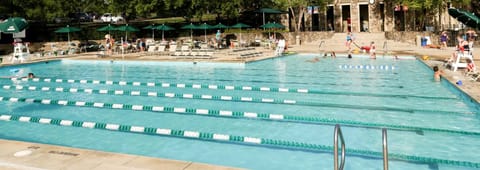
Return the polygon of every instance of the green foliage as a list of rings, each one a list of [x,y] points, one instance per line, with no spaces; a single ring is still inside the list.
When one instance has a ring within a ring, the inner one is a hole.
[[[189,23],[194,17],[201,21],[207,19],[213,16],[218,19],[227,18],[237,18],[243,13],[247,11],[252,11],[261,8],[272,8],[279,9],[290,12],[290,16],[294,16],[296,27],[295,31],[299,29],[299,22],[305,13],[306,6],[320,6],[321,11],[325,9],[328,3],[333,3],[335,0],[0,0],[0,14],[6,14],[12,16],[24,17],[30,20],[51,21],[56,17],[66,17],[69,13],[76,12],[95,12],[100,15],[104,13],[123,14],[130,16],[150,17],[153,13],[161,16],[160,17],[170,16],[182,17]],[[406,5],[413,10],[426,10],[433,12],[446,8],[447,0],[389,0],[385,2],[395,5]],[[459,8],[465,8],[480,14],[480,1],[476,0],[450,0],[452,6]]]

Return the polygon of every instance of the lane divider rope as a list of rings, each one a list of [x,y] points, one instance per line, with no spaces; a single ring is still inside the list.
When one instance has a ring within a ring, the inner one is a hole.
[[[240,143],[258,146],[268,146],[306,150],[328,152],[333,151],[333,147],[324,145],[293,141],[263,138],[224,134],[186,130],[137,126],[120,124],[95,122],[91,121],[79,121],[58,119],[39,117],[33,117],[17,115],[10,115],[4,114],[0,116],[0,121],[10,121],[25,122],[43,124],[61,126],[79,127],[84,128],[115,131],[121,132],[145,134],[151,135],[179,137],[189,139],[193,139],[209,141],[221,141],[231,143]],[[442,159],[403,154],[389,153],[389,158],[393,160],[398,160],[411,162],[428,163],[433,163],[467,167],[480,168],[480,163],[465,161]],[[348,149],[347,147],[346,152],[350,154],[358,154],[379,158],[383,155],[381,152],[355,149]]]
[[[41,87],[31,86],[25,87],[21,85],[3,85],[2,87],[5,89],[11,89],[22,90],[26,88],[31,91],[41,90],[42,91],[68,92],[73,93],[83,92],[88,93],[110,95],[120,95],[141,96],[156,97],[173,98],[190,99],[213,100],[222,101],[245,102],[259,103],[278,104],[298,105],[319,107],[342,108],[376,110],[394,111],[411,113],[418,112],[434,113],[453,114],[467,114],[462,112],[447,111],[437,110],[415,109],[409,108],[401,108],[378,106],[353,105],[349,104],[323,103],[319,103],[304,101],[300,101],[289,99],[260,98],[256,98],[244,96],[213,95],[203,94],[192,94],[172,93],[168,92],[164,93],[155,91],[121,90],[97,89],[65,88],[61,87],[51,88],[53,87]]]
[[[338,124],[365,127],[383,128],[385,127],[390,128],[393,130],[426,131],[461,134],[466,135],[480,136],[480,132],[465,131],[445,129],[430,128],[410,126],[373,123],[368,123],[356,121],[331,119],[327,118],[313,117],[299,116],[279,114],[234,111],[226,110],[202,109],[198,108],[173,107],[159,106],[137,105],[114,103],[90,102],[47,99],[20,98],[10,97],[0,97],[0,101],[32,103],[38,103],[48,105],[57,105],[81,107],[116,109],[139,111],[147,111],[163,113],[168,113],[187,114],[204,116],[223,117],[230,117],[250,119],[270,120],[277,121],[289,121],[299,123],[305,122],[309,123]]]
[[[320,90],[301,88],[294,88],[272,87],[245,86],[226,85],[206,84],[188,84],[182,83],[148,82],[134,82],[120,81],[98,80],[85,80],[63,79],[41,78],[11,78],[12,81],[19,81],[17,80],[26,81],[40,82],[59,83],[69,83],[92,84],[112,85],[129,86],[144,86],[151,87],[174,88],[189,88],[196,89],[227,90],[251,91],[272,92],[296,93],[311,94],[323,94],[338,95],[361,96],[388,97],[403,97],[434,99],[457,99],[457,97],[428,96],[416,95],[392,94],[378,94],[355,92],[331,92]]]
[[[369,70],[392,70],[399,69],[395,66],[391,65],[392,66],[386,65],[349,65],[343,64],[345,65],[339,65],[338,67],[341,69],[352,69]]]
[[[8,85],[0,85],[5,89],[9,89],[22,90],[26,89],[32,91],[47,91],[62,92],[77,93],[82,92],[92,94],[120,95],[140,96],[155,97],[175,98],[192,99],[218,100],[224,101],[247,102],[269,103],[278,104],[287,104],[296,105],[294,104],[303,105],[313,105],[306,102],[289,99],[260,98],[256,98],[247,96],[240,96],[218,95],[201,94],[181,93],[166,92],[152,91],[128,90],[104,89],[94,89],[88,88],[84,89],[80,88],[49,87],[45,86],[41,87],[37,86]]]

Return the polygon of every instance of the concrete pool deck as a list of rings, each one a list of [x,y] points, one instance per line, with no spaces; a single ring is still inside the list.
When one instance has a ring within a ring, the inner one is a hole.
[[[225,170],[234,168],[190,162],[147,157],[142,156],[114,153],[50,145],[17,141],[0,139],[0,169],[30,169],[34,170],[41,169],[92,169],[96,170],[105,169],[117,169],[121,170],[126,169],[138,170],[143,169],[180,169],[187,170],[204,169]],[[195,59],[162,55],[147,55],[138,53],[134,53],[123,55],[115,55],[103,58],[99,58],[96,53],[87,53],[68,56],[37,58],[33,62],[47,61],[64,58],[75,59],[108,60],[133,60],[156,61],[219,62],[236,62],[241,63],[266,59],[275,57],[273,51],[258,46],[254,51],[263,52],[262,56],[246,58],[248,59],[239,58],[237,54],[232,54],[230,50],[223,50],[217,51],[212,59]],[[429,49],[413,46],[392,46],[388,53],[390,55],[410,55],[421,56],[428,55],[430,59],[424,61],[427,65],[432,66],[437,65],[441,67],[445,73],[443,77],[454,84],[459,80],[463,80],[463,85],[457,87],[463,91],[476,101],[480,101],[480,83],[471,81],[463,75],[463,68],[456,72],[443,68],[443,59],[449,57],[453,51],[453,48],[445,50]],[[289,51],[304,53],[319,53],[319,49],[318,44],[313,43],[296,46],[290,46]],[[345,47],[340,45],[330,50],[340,53],[345,53]],[[478,58],[480,51],[478,50],[474,53],[476,66],[480,66],[480,61]],[[377,49],[379,58],[383,52]]]

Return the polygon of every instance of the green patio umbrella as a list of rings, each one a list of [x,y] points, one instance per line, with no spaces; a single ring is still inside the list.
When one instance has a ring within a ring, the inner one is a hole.
[[[174,28],[164,24],[161,25],[155,27],[156,30],[161,30],[162,32],[162,40],[164,40],[164,31],[176,30]]]
[[[261,13],[262,13],[263,19],[263,25],[265,25],[265,14],[281,14],[285,12],[276,9],[268,8],[262,8],[257,10],[254,12]]]
[[[184,29],[190,29],[191,33],[191,40],[193,40],[193,29],[197,29],[197,25],[196,27],[193,23],[190,23],[190,24],[182,26],[181,28]]]
[[[465,10],[452,8],[449,8],[448,11],[449,14],[465,25],[466,25],[475,29],[480,28],[480,18],[473,13]]]
[[[213,29],[214,27],[208,24],[204,23],[205,24],[202,24],[198,26],[197,25],[197,29],[203,29],[205,33],[204,35],[205,39],[205,42],[207,42],[206,30],[209,29]]]
[[[224,25],[221,23],[218,24],[211,27],[214,27],[212,28],[219,29],[227,29],[231,27]]]
[[[139,29],[133,26],[131,26],[127,24],[122,26],[121,26],[116,29],[116,30],[120,31],[124,31],[125,33],[125,41],[127,41],[128,37],[128,32],[135,32],[139,31]]]
[[[11,17],[13,18],[9,18],[0,24],[0,32],[7,33],[17,33],[22,31],[26,28],[28,27],[28,23],[24,18],[16,17]]]
[[[260,27],[268,29],[282,29],[286,27],[281,24],[275,22],[271,23],[270,22],[261,26]]]
[[[72,32],[77,32],[81,30],[80,28],[75,27],[71,27],[68,25],[65,27],[63,27],[56,30],[55,33],[67,33],[68,37],[68,45],[70,45],[70,35],[68,35]]]
[[[240,30],[240,41],[242,39],[241,32],[242,30],[240,29],[245,28],[250,28],[251,26],[240,22],[236,24],[230,27],[233,28],[239,28]]]
[[[116,27],[110,24],[107,25],[97,29],[97,31],[105,32],[108,31],[108,34],[111,35],[111,31],[116,31],[117,29]]]
[[[152,39],[154,40],[155,35],[155,31],[156,27],[153,23],[152,25],[150,25],[142,28],[145,29],[151,29],[152,31]]]
[[[275,33],[275,29],[283,29],[286,27],[281,24],[275,23],[276,22],[270,23],[270,22],[268,23],[261,26],[259,26],[265,29],[273,29],[274,31],[274,35]],[[269,37],[270,35],[270,30],[269,32]]]
[[[116,27],[111,25],[112,24],[109,24],[105,26],[97,29],[97,31],[103,31],[101,32],[110,31],[108,32],[113,31],[117,30],[117,28]]]

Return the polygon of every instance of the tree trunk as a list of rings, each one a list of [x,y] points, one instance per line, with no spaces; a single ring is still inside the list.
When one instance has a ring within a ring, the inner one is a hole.
[[[302,18],[304,17],[306,10],[306,8],[304,7],[299,7],[299,12],[298,16],[297,25],[296,31],[300,32],[300,30],[302,22]]]
[[[295,8],[291,7],[289,7],[289,9],[295,24],[294,31],[296,32],[300,32],[300,29],[302,25],[302,19],[304,16],[306,12],[306,8],[304,7],[297,7],[297,9],[299,10],[295,11]],[[298,11],[298,14],[297,12]]]
[[[295,21],[292,23],[297,23],[297,20],[294,9],[292,8],[294,7],[288,7],[289,10],[292,16],[291,18]],[[295,29],[292,31],[297,32],[297,27],[296,24],[293,28]]]

